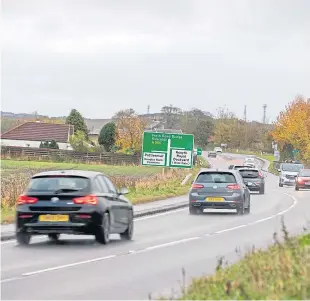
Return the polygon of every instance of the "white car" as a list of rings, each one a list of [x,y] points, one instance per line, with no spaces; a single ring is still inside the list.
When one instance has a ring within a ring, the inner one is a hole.
[[[222,153],[222,148],[220,147],[215,147],[214,150],[216,153]]]
[[[255,161],[256,160],[252,157],[246,157],[245,159],[245,163],[254,163]]]

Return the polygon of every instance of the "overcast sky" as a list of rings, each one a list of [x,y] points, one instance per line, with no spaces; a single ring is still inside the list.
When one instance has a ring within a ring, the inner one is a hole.
[[[165,0],[108,0],[2,0],[2,111],[33,112],[52,116],[67,115],[71,108],[76,108],[87,118],[108,118],[120,109],[131,108],[145,114],[149,103],[151,112],[158,112],[162,106],[171,104],[185,110],[194,107],[215,113],[217,107],[225,105],[241,117],[246,104],[248,119],[262,120],[264,102],[268,105],[267,116],[272,120],[297,93],[310,98],[310,0]]]

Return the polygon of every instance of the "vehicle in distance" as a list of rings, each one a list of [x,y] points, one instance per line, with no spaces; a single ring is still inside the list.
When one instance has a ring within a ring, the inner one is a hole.
[[[222,152],[222,148],[220,147],[215,147],[214,150],[216,153],[221,154]]]
[[[79,234],[94,235],[97,241],[103,244],[108,244],[110,233],[119,233],[122,239],[131,240],[133,233],[133,207],[130,202],[124,195],[128,193],[128,189],[122,188],[119,192],[115,187],[109,178],[101,173],[92,171],[70,170],[64,170],[62,171],[50,171],[38,173],[32,177],[28,186],[25,190],[24,194],[20,195],[17,201],[16,214],[16,237],[19,244],[29,244],[32,235],[40,234],[38,235],[47,234],[51,240],[58,240],[60,234]]]
[[[296,178],[300,170],[304,169],[304,165],[299,163],[281,163],[280,166],[279,170],[278,168],[279,176],[279,187],[283,187],[283,185],[291,186],[295,186],[296,182]]]
[[[212,157],[216,158],[217,157],[217,153],[214,151],[209,151],[208,153],[208,157]]]
[[[250,212],[250,191],[244,183],[240,173],[236,170],[214,170],[210,169],[199,173],[193,183],[189,193],[189,214],[196,214],[203,213],[203,209],[235,209],[239,215]]]
[[[256,167],[255,163],[247,162],[245,164],[244,162],[244,167],[252,168],[256,168]]]
[[[295,190],[306,189],[310,189],[310,169],[303,169],[301,170],[300,170],[296,178]]]
[[[264,194],[265,192],[265,178],[263,174],[258,169],[252,168],[246,168],[242,169],[239,169],[239,171],[243,179],[245,184],[251,192],[252,191],[256,191],[260,193],[258,194]]]
[[[242,169],[246,167],[243,165],[230,165],[229,168],[230,169],[231,169],[237,170]]]

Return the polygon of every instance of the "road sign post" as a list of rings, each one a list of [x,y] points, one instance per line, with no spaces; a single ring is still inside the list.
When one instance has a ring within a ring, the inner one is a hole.
[[[196,150],[197,154],[197,156],[201,156],[202,154],[202,149],[201,148],[197,148]]]
[[[141,161],[142,165],[147,166],[157,166],[177,168],[192,168],[193,162],[193,158],[194,136],[189,134],[170,133],[148,132],[144,132],[143,136],[142,155]]]

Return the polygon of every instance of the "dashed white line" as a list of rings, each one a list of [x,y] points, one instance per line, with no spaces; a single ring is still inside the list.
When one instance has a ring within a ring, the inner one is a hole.
[[[78,262],[69,264],[62,265],[44,269],[31,272],[22,274],[22,276],[30,276],[47,272],[61,269],[71,267],[89,263],[106,260],[109,259],[116,257],[116,255],[108,255],[110,256],[106,256],[92,259]]]

